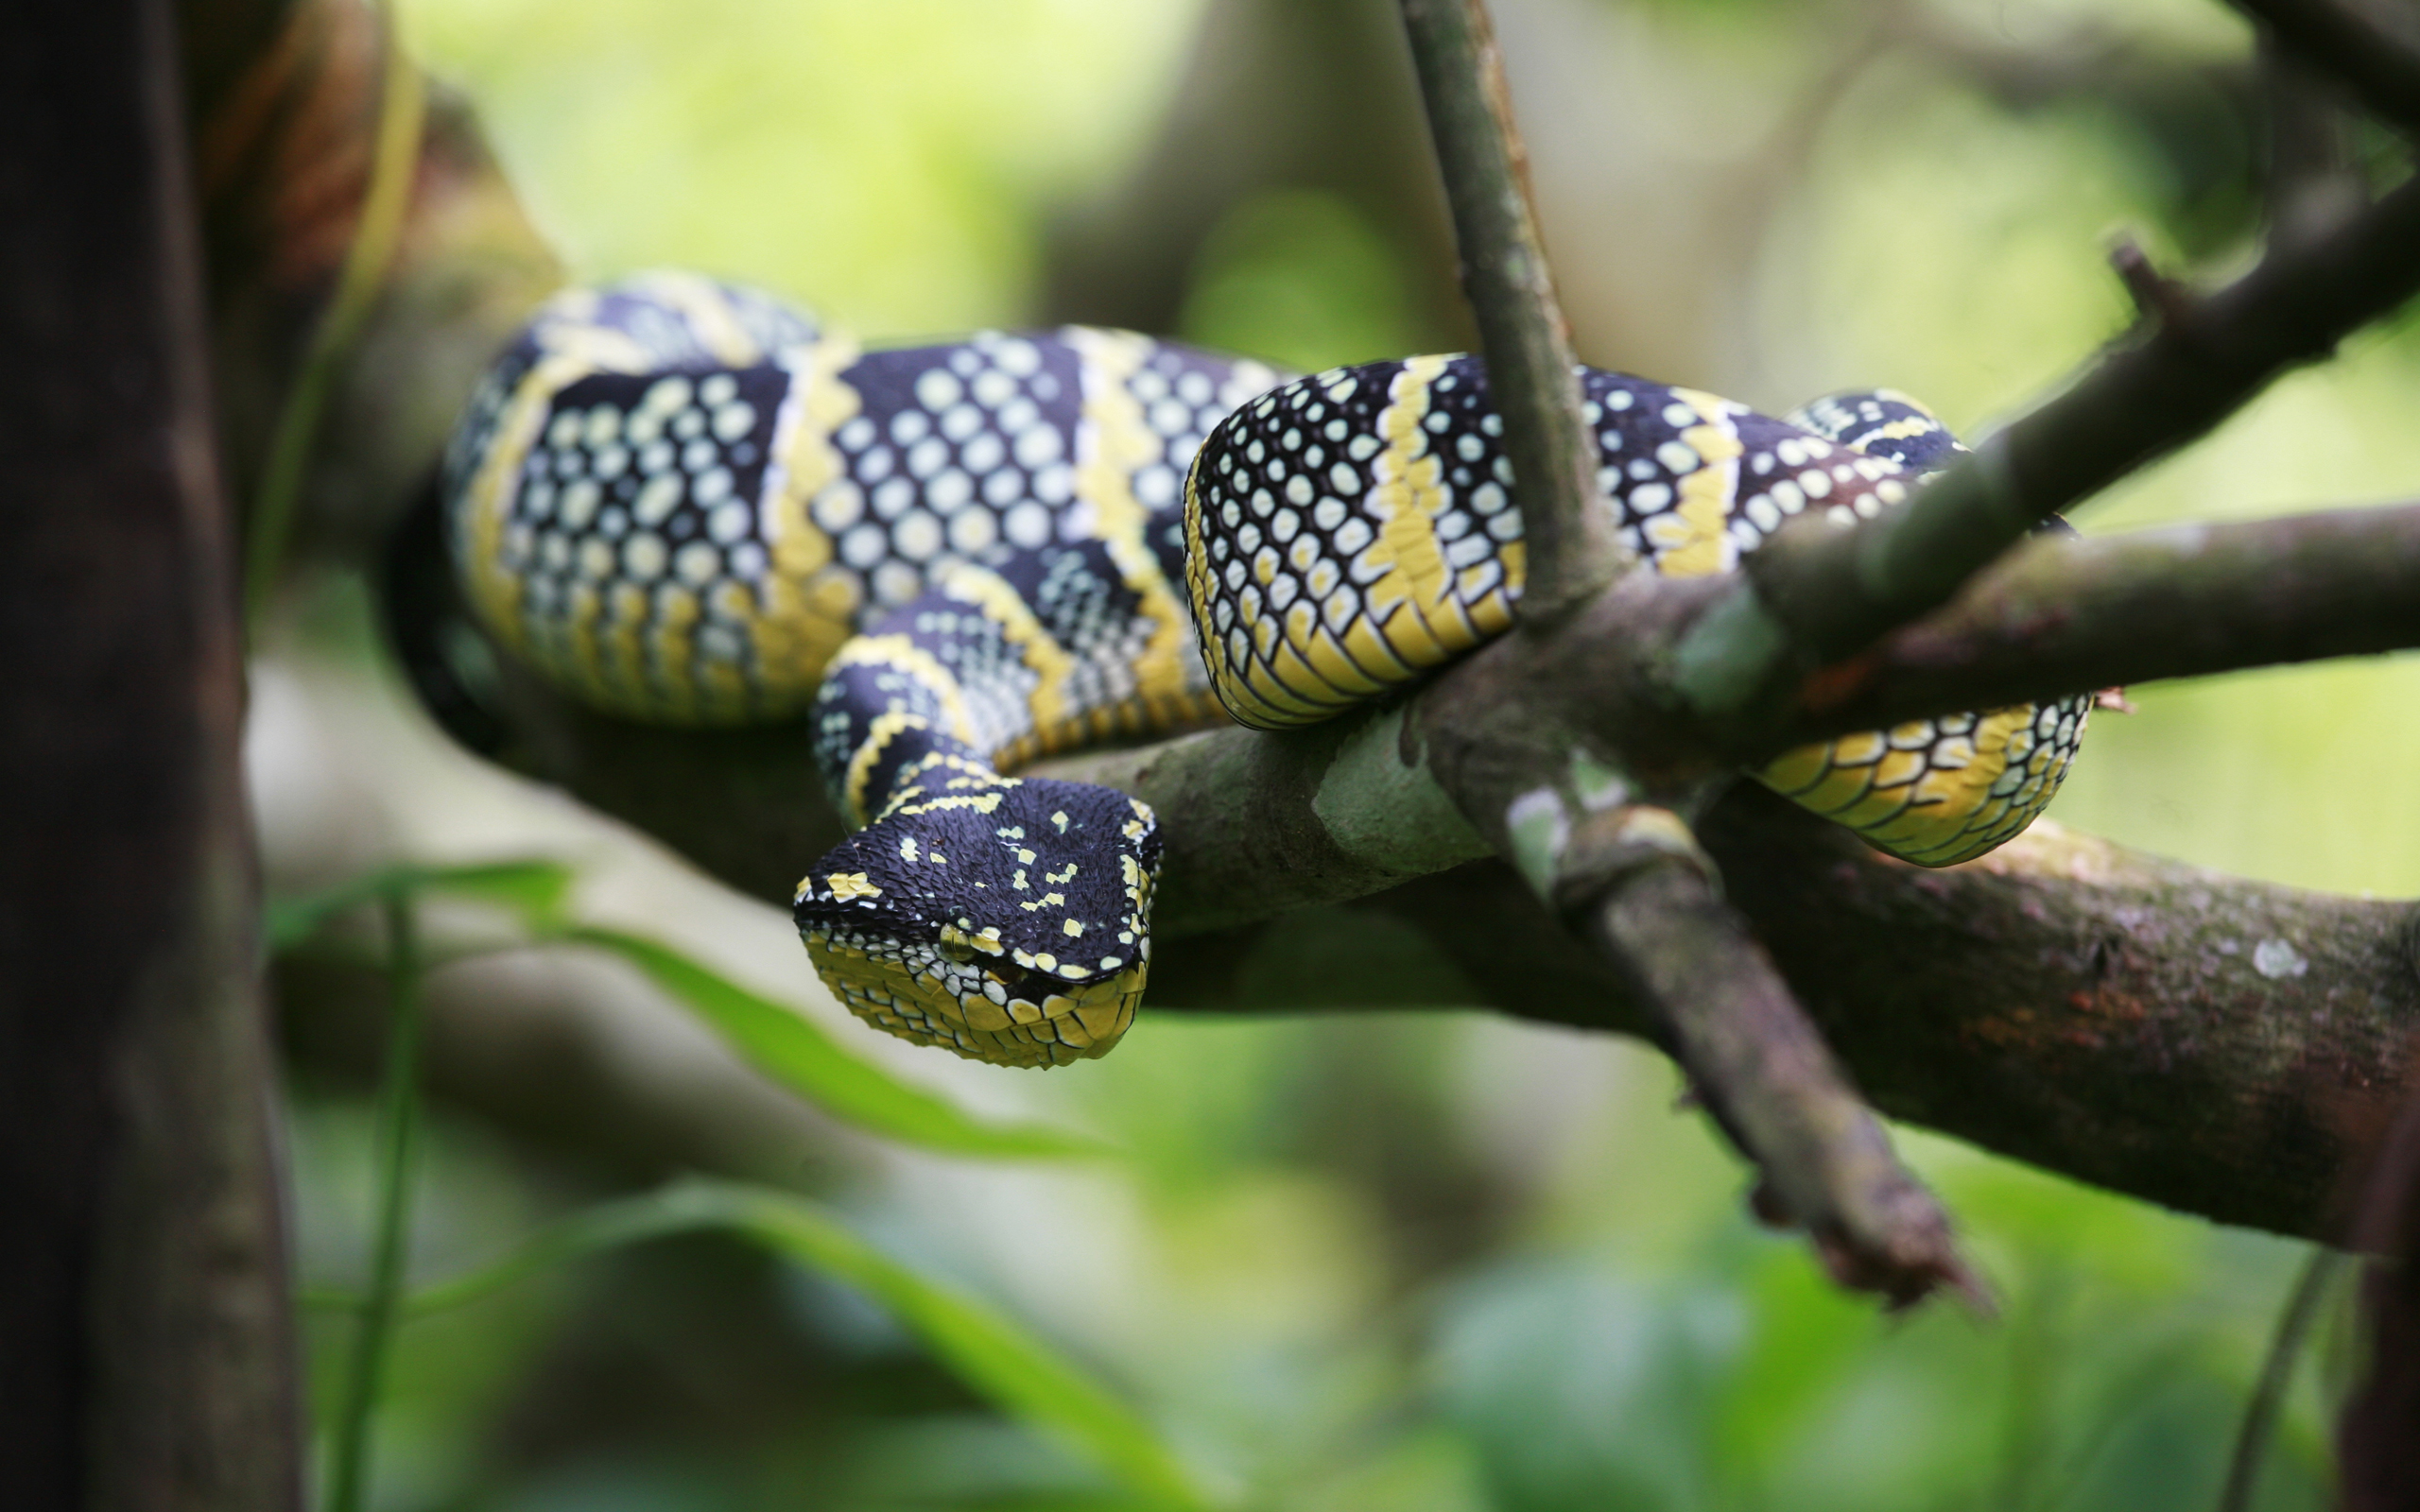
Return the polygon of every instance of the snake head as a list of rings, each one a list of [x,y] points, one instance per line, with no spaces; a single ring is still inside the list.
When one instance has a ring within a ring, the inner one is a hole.
[[[1047,780],[1003,779],[978,767],[942,765],[902,782],[880,816],[821,858],[795,893],[794,917],[821,979],[857,1017],[894,1035],[1001,1065],[1047,1066],[1104,1055],[1131,1024],[1149,962],[1148,913],[1162,845],[1150,808],[1113,789]]]

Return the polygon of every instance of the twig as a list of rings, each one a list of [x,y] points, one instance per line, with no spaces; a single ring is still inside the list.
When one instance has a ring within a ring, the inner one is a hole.
[[[1484,0],[1403,0],[1402,9],[1457,234],[1464,285],[1480,334],[1494,405],[1504,421],[1504,446],[1516,476],[1526,551],[1526,581],[1519,610],[1524,624],[1549,624],[1576,608],[1619,571],[1628,558],[1614,532],[1597,484],[1597,449],[1584,422],[1572,347],[1535,224],[1523,150]]]
[[[2120,236],[2110,249],[2110,264],[2144,318],[2172,326],[2184,324],[2191,316],[2191,296],[2184,286],[2157,271],[2147,251],[2130,235]]]
[[[385,283],[410,199],[426,109],[424,76],[395,37],[391,12],[388,15],[382,101],[371,170],[357,224],[338,282],[281,405],[248,524],[245,547],[244,597],[247,621],[256,629],[278,576],[320,419],[341,366],[358,338]]]
[[[2252,1505],[2264,1458],[2305,1341],[2331,1287],[2350,1263],[2349,1257],[2332,1248],[2318,1246],[2305,1263],[2279,1317],[2255,1390],[2247,1404],[2230,1457],[2228,1472],[2218,1505],[2218,1512],[2246,1512]]]
[[[417,1139],[417,1075],[422,1033],[421,973],[413,897],[407,885],[397,885],[382,901],[389,943],[389,1030],[381,1089],[378,1127],[379,1180],[371,1281],[362,1297],[345,1399],[335,1430],[327,1505],[329,1512],[358,1512],[367,1490],[371,1432],[400,1312],[408,1243],[411,1180]]]
[[[2234,4],[2262,26],[2283,47],[2350,88],[2367,109],[2405,131],[2420,131],[2420,40],[2406,30],[2391,27],[2370,13],[2342,0],[2233,0]]]
[[[1991,1307],[1982,1286],[1957,1254],[1947,1218],[1929,1193],[1898,1162],[1878,1122],[1858,1094],[1745,922],[1720,899],[1708,870],[1666,854],[1651,859],[1615,887],[1583,888],[1571,921],[1621,971],[1654,1040],[1687,1072],[1695,1097],[1760,1172],[1759,1214],[1806,1228],[1836,1282],[1882,1296],[1893,1310],[1912,1304],[1946,1283],[1983,1312]]]

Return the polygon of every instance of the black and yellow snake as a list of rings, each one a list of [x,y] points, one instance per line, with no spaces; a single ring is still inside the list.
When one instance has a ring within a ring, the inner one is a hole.
[[[1399,686],[1510,627],[1523,580],[1521,519],[1477,359],[1422,356],[1305,376],[1122,332],[1077,328],[872,352],[761,296],[692,275],[656,274],[550,301],[486,376],[449,450],[444,497],[457,575],[491,636],[589,703],[646,721],[715,725],[808,718],[824,783],[855,833],[799,883],[795,917],[821,975],[856,1015],[891,1033],[1000,1064],[1048,1065],[1105,1053],[1129,1027],[1145,983],[1159,833],[1147,806],[1109,788],[1001,774],[1045,752],[1232,718],[1263,730],[1317,721]],[[1883,391],[1823,400],[1783,421],[1709,394],[1588,369],[1582,376],[1604,498],[1629,545],[1668,575],[1721,573],[1798,513],[1849,520],[1888,507],[1958,444],[1919,404]],[[1788,753],[1755,775],[1903,859],[1941,866],[1977,855],[2021,831],[2050,799],[2083,733],[2087,699],[1910,723]]]

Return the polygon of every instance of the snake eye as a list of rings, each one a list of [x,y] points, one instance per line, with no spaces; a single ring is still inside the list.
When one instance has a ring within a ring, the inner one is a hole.
[[[936,948],[938,953],[942,958],[955,964],[962,965],[971,963],[976,955],[973,949],[959,940],[944,936],[939,942]]]

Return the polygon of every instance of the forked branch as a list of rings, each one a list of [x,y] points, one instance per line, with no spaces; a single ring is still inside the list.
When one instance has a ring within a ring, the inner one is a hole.
[[[1858,1100],[1744,923],[1721,902],[1713,868],[1672,807],[1694,812],[1719,785],[1706,771],[1646,784],[1602,758],[1629,750],[1625,738],[1591,739],[1569,717],[1582,698],[1473,723],[1438,770],[1454,806],[1630,984],[1659,1040],[1699,1084],[1704,1101],[1792,1219],[1815,1232],[1837,1277],[1906,1305],[1945,1280],[1980,1297],[1951,1245],[1947,1218],[1891,1155],[1887,1136]],[[1599,603],[1626,562],[1597,483],[1598,449],[1582,413],[1571,348],[1537,233],[1517,132],[1483,0],[1404,0],[1403,9],[1489,368],[1491,390],[1518,482],[1526,558],[1519,642],[1542,642]]]

